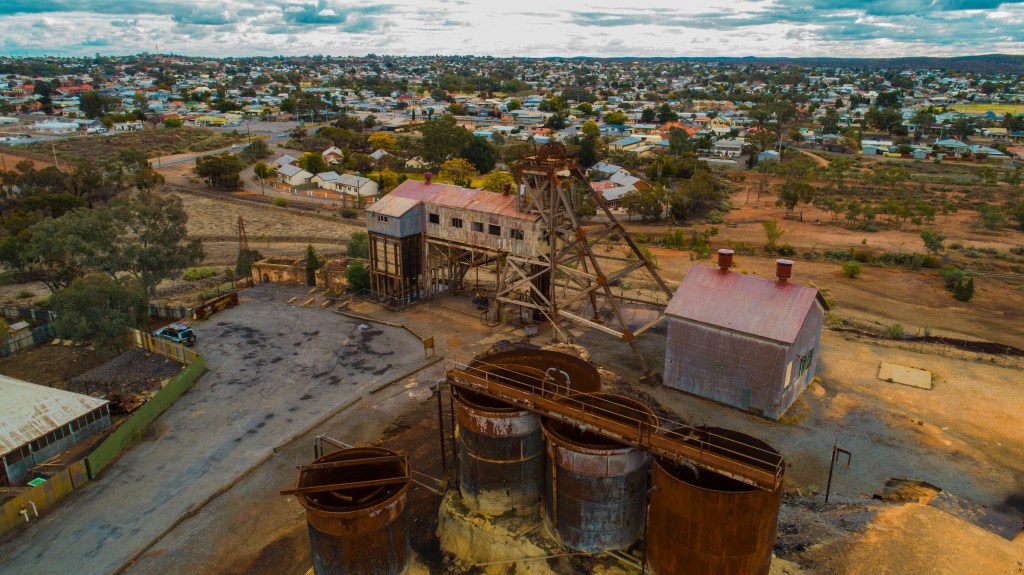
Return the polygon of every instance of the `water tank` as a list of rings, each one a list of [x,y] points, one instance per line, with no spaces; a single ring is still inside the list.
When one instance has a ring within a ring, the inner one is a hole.
[[[406,501],[409,482],[409,470],[406,458],[388,449],[373,447],[356,447],[327,454],[300,468],[296,496],[300,504],[305,508],[310,540],[313,570],[316,575],[399,575],[405,572],[410,556]]]
[[[547,443],[544,474],[544,490],[546,519],[564,545],[578,551],[593,552],[627,547],[638,539],[643,527],[648,479],[648,456],[646,452],[598,435],[574,424],[544,419],[543,428]],[[646,406],[630,398],[604,393],[569,396],[568,401],[586,406],[586,410],[624,421],[656,425],[656,417]]]
[[[494,515],[510,512],[528,512],[539,502],[543,464],[543,439],[539,415],[474,392],[452,387],[456,418],[456,436],[460,492],[467,506],[477,512]],[[483,374],[520,387],[539,386],[547,393],[565,393],[569,390],[594,391],[600,389],[600,375],[592,365],[574,356],[558,352],[537,350],[514,350],[492,353],[476,358],[469,366],[470,373]]]
[[[775,489],[761,489],[717,473],[656,457],[652,466],[652,485],[647,543],[649,563],[654,575],[677,575],[685,573],[714,573],[720,575],[766,575],[770,569],[772,552],[777,536],[777,523],[782,494],[782,474]],[[721,454],[729,454],[753,467],[774,471],[784,469],[781,454],[761,440],[727,429],[705,427],[688,434],[686,441]]]

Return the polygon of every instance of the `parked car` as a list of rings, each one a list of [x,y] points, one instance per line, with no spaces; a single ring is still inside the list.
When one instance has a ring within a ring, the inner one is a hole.
[[[196,341],[197,337],[191,327],[184,324],[174,323],[154,331],[154,336],[179,344],[187,346],[191,345]]]

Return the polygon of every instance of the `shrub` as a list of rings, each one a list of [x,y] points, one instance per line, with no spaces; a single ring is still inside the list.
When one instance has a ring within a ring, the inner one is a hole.
[[[852,279],[857,277],[861,272],[861,266],[859,262],[853,261],[847,261],[842,264],[842,273],[847,277]]]
[[[944,280],[947,288],[953,289],[952,287],[966,277],[968,273],[953,265],[947,265],[940,270],[939,274]]]
[[[346,276],[350,289],[353,293],[357,293],[369,289],[370,282],[369,279],[369,273],[365,265],[359,261],[353,261],[348,266],[346,272]]]
[[[639,233],[634,236],[635,243],[640,244],[645,244],[649,242],[649,236],[644,233]]]
[[[724,223],[724,218],[722,214],[719,210],[712,210],[708,212],[706,219],[707,223],[714,224],[719,224]]]
[[[275,197],[272,201],[272,205],[280,207],[287,207],[289,204],[289,199],[280,197]]]
[[[186,281],[200,281],[211,277],[215,277],[219,273],[216,269],[207,267],[192,267],[184,270],[183,277]]]
[[[953,243],[948,244],[947,249],[954,250],[962,250],[964,246],[963,245],[962,243],[958,242],[953,242]]]
[[[1024,256],[1024,246],[1014,246],[1016,247],[1011,247],[1009,250],[1010,253],[1015,255]]]
[[[904,337],[905,331],[902,325],[898,323],[895,323],[888,326],[887,327],[886,331],[889,337],[895,339],[900,339]]]
[[[872,256],[869,252],[861,250],[853,250],[850,255],[854,261],[864,263],[868,263],[872,260]]]
[[[344,207],[340,212],[341,217],[347,219],[356,219],[359,215],[359,210],[355,208],[349,207]]]
[[[16,294],[16,298],[23,299],[35,297],[35,293],[30,290],[26,289],[20,289]]]
[[[369,251],[369,241],[367,233],[359,231],[353,233],[346,245],[346,252],[349,258],[367,258]]]
[[[778,255],[786,257],[790,257],[796,255],[796,250],[791,244],[785,244],[779,247],[778,247],[777,251]]]
[[[973,277],[968,277],[965,281],[961,281],[954,285],[952,289],[954,298],[962,302],[967,302],[973,297],[974,287]]]

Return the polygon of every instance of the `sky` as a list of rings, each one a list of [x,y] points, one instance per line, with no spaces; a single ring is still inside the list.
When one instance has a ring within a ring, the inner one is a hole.
[[[643,57],[800,56],[866,57],[951,56],[1003,53],[1024,54],[1024,0],[572,0],[384,0],[380,2],[331,0],[0,0],[0,55],[119,55],[154,52],[201,56],[322,55],[443,55]]]

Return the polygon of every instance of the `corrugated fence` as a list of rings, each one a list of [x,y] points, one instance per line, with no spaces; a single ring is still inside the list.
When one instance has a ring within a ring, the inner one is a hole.
[[[80,488],[99,474],[133,439],[141,435],[145,430],[159,415],[196,382],[206,370],[204,356],[196,355],[193,361],[113,432],[84,459],[75,462],[43,483],[24,492],[0,506],[0,535],[25,521],[24,509],[31,523],[46,509],[74,490]]]
[[[149,333],[132,328],[128,329],[129,338],[135,346],[146,350],[180,362],[186,365],[190,365],[199,357],[197,353],[190,349],[181,345],[162,339],[156,337]]]
[[[7,340],[5,344],[0,349],[0,357],[6,356],[32,346],[44,343],[50,340],[53,336],[52,330],[49,323],[45,323],[23,334],[16,338]]]

